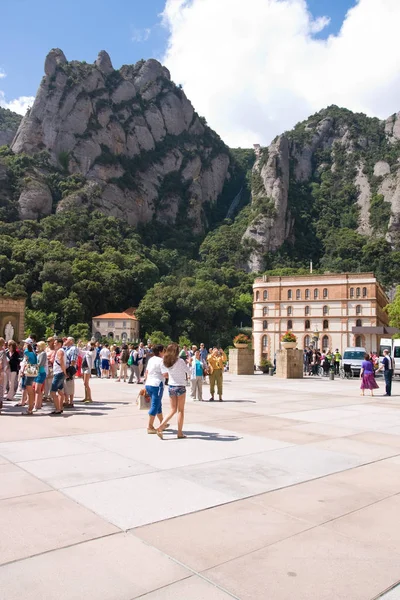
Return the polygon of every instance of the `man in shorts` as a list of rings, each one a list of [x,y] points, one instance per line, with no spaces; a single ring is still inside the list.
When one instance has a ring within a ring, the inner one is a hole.
[[[50,415],[59,415],[63,413],[64,389],[64,381],[67,374],[65,360],[65,353],[63,349],[63,341],[61,338],[57,338],[54,343],[55,355],[53,370],[53,378],[51,388],[51,397],[53,401],[55,409]]]

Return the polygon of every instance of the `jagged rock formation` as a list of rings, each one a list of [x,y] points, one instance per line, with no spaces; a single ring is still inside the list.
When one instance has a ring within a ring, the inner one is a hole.
[[[76,61],[68,62],[62,50],[54,49],[48,55],[45,62],[45,74],[30,112],[25,116],[11,145],[13,152],[32,155],[44,151],[49,152],[50,165],[63,171],[67,175],[83,176],[81,188],[70,195],[65,195],[57,204],[58,211],[88,203],[107,214],[125,219],[132,225],[150,221],[153,217],[173,223],[182,212],[192,222],[195,231],[202,231],[204,224],[204,204],[215,204],[227,179],[230,160],[227,147],[196,113],[183,91],[172,82],[168,70],[155,60],[144,61],[115,70],[107,53],[103,50],[92,65]],[[52,203],[48,202],[48,190],[42,187],[43,197],[39,201],[39,187],[35,185],[35,197],[24,192],[19,199],[20,218],[31,218],[52,212]]]
[[[320,239],[329,232],[329,227],[356,229],[361,235],[383,237],[392,244],[400,242],[400,113],[382,121],[333,106],[320,112],[279,137],[268,148],[258,148],[252,178],[252,218],[243,237],[243,242],[250,250],[247,268],[251,271],[263,271],[268,253],[277,251],[285,244],[295,246],[311,223]]]

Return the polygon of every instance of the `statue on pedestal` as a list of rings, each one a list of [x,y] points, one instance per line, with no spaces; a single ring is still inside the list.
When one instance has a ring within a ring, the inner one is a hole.
[[[10,320],[6,325],[4,331],[5,340],[8,341],[13,340],[14,332],[14,328]]]

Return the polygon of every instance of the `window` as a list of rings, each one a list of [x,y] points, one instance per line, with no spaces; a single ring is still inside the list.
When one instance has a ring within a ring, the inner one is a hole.
[[[356,327],[362,327],[362,321],[361,319],[357,319],[356,322]]]
[[[263,328],[264,330],[268,329],[268,323],[265,319],[263,322]]]
[[[96,324],[97,327],[100,327],[100,321],[97,321]]]
[[[360,297],[361,293],[361,290],[358,286],[356,289],[356,296],[357,298]]]
[[[121,335],[121,340],[122,342],[126,342],[127,338],[127,333],[125,332],[124,331]]]
[[[287,308],[287,314],[288,316],[292,316],[293,312],[292,314],[292,308],[293,307],[289,306]]]
[[[314,299],[318,299],[319,295],[319,291],[316,287],[316,289],[314,289]]]
[[[126,321],[123,321],[123,325],[122,323],[123,328],[126,328]]]
[[[306,320],[305,323],[305,328],[306,330],[310,329],[310,320]]]
[[[269,311],[268,307],[264,307],[263,310],[263,316],[267,316],[269,312]]]
[[[308,335],[306,335],[304,339],[304,347],[308,347],[310,345],[311,341],[310,336]]]
[[[268,336],[266,335],[265,334],[262,338],[262,344],[263,352],[264,350],[265,352],[268,347]]]
[[[255,295],[255,300],[258,301],[259,301],[259,291],[257,291]]]
[[[354,288],[350,288],[350,298],[354,298]]]
[[[323,314],[324,316],[329,314],[329,311],[328,306],[324,305],[326,306],[323,306]]]
[[[326,350],[327,349],[329,348],[329,337],[326,335],[324,335],[322,339],[322,349]]]
[[[324,320],[323,323],[323,327],[324,331],[325,329],[329,329],[329,325],[328,320]]]
[[[311,290],[307,289],[305,291],[305,298],[308,299],[310,298],[310,291]]]
[[[289,301],[290,300],[292,299],[292,290],[288,290],[287,296]]]
[[[293,327],[293,325],[292,320],[288,320],[287,325],[287,329],[288,331],[292,329]]]
[[[113,332],[109,332],[108,336],[109,338],[113,338],[114,336]]]
[[[362,294],[364,298],[367,297],[367,288],[365,287],[363,287],[363,292]]]
[[[361,305],[357,305],[356,308],[356,315],[361,315],[362,313],[362,309]]]
[[[114,327],[114,321],[110,321],[109,320],[108,325],[109,328]]]
[[[268,299],[268,292],[266,289],[263,293],[263,299],[266,300]]]
[[[311,307],[307,306],[305,308],[305,316],[309,316],[310,314],[310,308]]]
[[[362,337],[358,335],[358,336],[355,337],[355,341],[356,347],[362,347]]]
[[[301,298],[301,290],[299,289],[297,290],[296,291],[296,300],[300,300]]]
[[[323,298],[328,298],[328,290],[329,289],[325,288],[323,290]]]

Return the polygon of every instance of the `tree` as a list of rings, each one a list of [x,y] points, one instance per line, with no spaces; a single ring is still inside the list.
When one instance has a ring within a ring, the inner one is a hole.
[[[75,325],[71,325],[68,332],[69,336],[73,336],[75,340],[79,340],[80,339],[84,341],[88,341],[91,337],[90,333],[90,329],[87,323],[78,323]]]
[[[397,286],[395,295],[393,301],[388,305],[386,309],[388,313],[391,327],[400,328],[400,286]]]
[[[27,334],[35,334],[38,340],[44,338],[48,330],[54,331],[53,327],[57,316],[55,312],[46,313],[42,311],[38,310],[32,310],[27,308],[25,312],[25,329]]]

